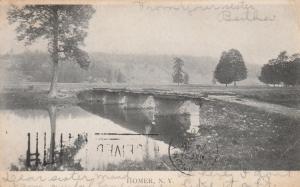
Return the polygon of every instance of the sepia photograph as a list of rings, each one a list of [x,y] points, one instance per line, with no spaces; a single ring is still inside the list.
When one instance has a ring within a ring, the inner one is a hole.
[[[194,187],[235,186],[248,187],[281,186],[273,174],[289,177],[294,176],[286,186],[300,186],[300,131],[300,17],[297,1],[279,0],[252,1],[248,0],[206,1],[160,1],[144,0],[122,1],[18,1],[0,0],[0,162],[1,178],[0,186],[31,186],[34,182],[40,186],[108,186],[96,181],[102,173],[108,172],[123,182],[112,186],[185,186]],[[222,177],[228,177],[227,172],[233,172],[228,183],[215,183],[216,179],[209,183],[200,182],[200,177],[194,182],[188,182],[189,177],[199,176],[198,172],[211,173],[215,171]],[[245,176],[249,172],[258,178],[248,183],[239,181],[232,176]],[[64,185],[55,181],[63,182],[74,180],[77,184]],[[68,173],[71,177],[59,178]],[[127,174],[123,179],[119,172]],[[130,173],[140,177],[129,177]],[[41,184],[46,181],[54,185]],[[82,185],[76,182],[80,178]],[[185,182],[173,182],[181,179]],[[47,178],[48,174],[56,177]],[[86,172],[90,175],[80,175]]]

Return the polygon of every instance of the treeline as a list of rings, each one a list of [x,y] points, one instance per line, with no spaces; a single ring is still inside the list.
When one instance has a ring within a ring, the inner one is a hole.
[[[174,57],[173,60],[173,71],[159,71],[155,73],[155,67],[162,69],[158,64],[148,67],[149,63],[157,60],[142,58],[134,61],[137,57],[131,57],[123,62],[131,66],[117,64],[114,62],[119,62],[126,57],[115,58],[109,58],[103,54],[96,56],[92,56],[90,66],[88,70],[81,69],[78,64],[65,61],[60,63],[60,67],[58,81],[71,83],[86,82],[113,83],[122,83],[129,82],[137,79],[133,76],[137,73],[132,71],[134,67],[140,73],[139,69],[143,68],[143,72],[149,72],[158,77],[165,72],[171,78],[170,81],[179,84],[187,84],[191,81],[194,82],[197,77],[196,74],[201,74],[201,72],[192,70],[199,69],[205,72],[213,72],[213,84],[217,82],[225,85],[232,84],[236,85],[237,81],[245,80],[249,74],[241,53],[235,49],[231,49],[222,53],[214,71],[206,68],[201,64],[197,67],[197,62],[202,61],[198,59],[191,61],[190,59]],[[49,82],[51,78],[51,73],[52,63],[48,54],[36,51],[34,52],[28,51],[20,54],[0,56],[1,64],[9,70],[5,77],[11,77],[12,80],[17,81]],[[263,65],[260,72],[258,66],[256,73],[252,75],[253,79],[257,77],[262,83],[273,85],[279,85],[294,86],[300,84],[300,54],[289,55],[284,51],[279,54],[275,59],[270,59],[268,63]],[[164,62],[172,60],[171,56],[170,58],[162,58],[160,62]],[[138,65],[145,61],[146,66]],[[156,82],[160,82],[159,77]],[[248,64],[250,68],[252,64]],[[137,62],[132,64],[131,62]],[[191,62],[193,62],[191,67]]]
[[[52,63],[50,58],[48,54],[36,51],[34,52],[28,51],[23,53],[11,56],[7,55],[1,58],[8,59],[8,73],[13,73],[19,75],[23,81],[42,82],[49,82],[51,77],[51,73]],[[58,82],[74,83],[85,82],[104,82],[108,83],[115,82],[120,82],[118,83],[126,82],[126,78],[122,72],[118,69],[112,67],[104,63],[92,60],[89,70],[80,69],[78,64],[73,63],[66,61],[60,64],[59,74],[58,78]]]
[[[296,53],[289,56],[286,51],[282,51],[275,59],[270,59],[268,63],[262,66],[260,76],[257,77],[260,81],[266,84],[278,85],[293,86],[300,84],[300,54]],[[219,62],[216,67],[214,72],[213,79],[213,83],[216,84],[216,82],[227,85],[233,83],[236,87],[236,82],[244,80],[247,78],[248,71],[244,61],[241,53],[236,49],[230,49],[230,50],[222,52]],[[180,58],[175,58],[174,62],[173,71],[174,69],[173,78],[173,83],[188,83],[188,73],[182,70],[184,63]],[[185,77],[187,77],[187,81],[185,81]]]
[[[261,70],[261,75],[259,76],[259,80],[264,83],[267,84],[277,85],[282,84],[286,86],[292,86],[299,85],[300,83],[300,54],[294,54],[290,56],[288,56],[286,51],[284,51],[279,54],[277,58],[273,59],[270,59],[268,63],[263,65],[262,69]]]
[[[263,65],[260,75],[258,78],[260,81],[266,84],[278,85],[293,86],[300,84],[300,54],[296,53],[289,56],[286,51],[282,51],[275,59],[270,59],[268,63]],[[238,50],[234,49],[230,49],[229,51],[225,51],[223,52],[214,72],[214,78],[213,80],[225,85],[229,84],[233,82],[236,86],[236,82],[243,80],[247,78],[247,69],[242,56]]]

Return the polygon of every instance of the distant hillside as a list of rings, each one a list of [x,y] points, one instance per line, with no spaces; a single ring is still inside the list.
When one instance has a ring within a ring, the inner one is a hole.
[[[114,69],[119,69],[125,76],[127,82],[134,83],[147,83],[156,84],[167,83],[171,83],[172,79],[171,77],[172,73],[173,59],[175,57],[179,57],[185,62],[184,66],[184,70],[189,74],[190,79],[190,83],[211,84],[212,82],[213,72],[219,60],[208,56],[198,57],[192,56],[150,55],[141,55],[131,54],[121,55],[117,55],[102,53],[94,53],[90,55],[93,63],[98,64],[98,63],[107,65],[105,66],[110,66]],[[243,84],[255,84],[260,82],[256,78],[260,72],[260,66],[251,64],[247,64],[248,70],[248,80],[243,81]]]
[[[90,53],[91,64],[88,71],[80,69],[77,64],[69,63],[62,63],[59,79],[60,82],[82,82],[86,81],[93,82],[125,82],[131,84],[167,84],[172,82],[172,76],[173,57],[180,57],[184,62],[184,71],[189,74],[190,83],[211,84],[212,80],[213,72],[218,61],[219,60],[208,56],[201,57],[189,56],[155,55],[120,54]],[[51,62],[48,54],[39,52],[27,52],[16,55],[8,55],[0,57],[1,70],[6,72],[5,77],[7,81],[23,81],[48,82],[50,79]],[[257,77],[260,71],[260,66],[247,64],[248,70],[248,79],[240,83],[243,84],[254,84],[258,83]]]

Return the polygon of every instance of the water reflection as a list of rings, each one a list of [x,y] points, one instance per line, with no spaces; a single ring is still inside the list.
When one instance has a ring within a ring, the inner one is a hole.
[[[11,170],[103,170],[126,169],[125,165],[129,164],[132,170],[141,168],[146,169],[168,169],[165,163],[167,158],[168,143],[167,138],[161,138],[161,128],[154,119],[153,113],[144,111],[137,112],[117,110],[113,107],[107,107],[95,106],[96,111],[103,111],[104,116],[98,115],[94,115],[76,106],[50,105],[40,110],[35,109],[11,110],[2,110],[1,113],[7,116],[8,122],[5,127],[8,133],[4,136],[4,141],[13,146],[17,145],[15,150],[3,149],[5,155],[9,155],[13,152],[17,157],[7,158],[7,164],[2,166]],[[171,136],[171,134],[165,130],[163,134]]]
[[[163,112],[152,109],[127,109],[117,104],[107,104],[83,102],[79,106],[61,105],[54,104],[45,106],[37,104],[27,104],[23,102],[20,107],[13,102],[9,106],[2,108],[0,114],[6,122],[2,127],[1,138],[5,145],[1,149],[1,154],[5,156],[0,166],[2,170],[171,170],[182,169],[204,170],[249,169],[253,170],[262,169],[299,169],[299,121],[278,115],[267,114],[244,107],[235,105],[218,103],[207,103],[201,107],[191,102],[185,102],[180,113]]]
[[[105,105],[89,103],[83,103],[79,106],[91,113],[95,114],[103,118],[108,119],[125,128],[143,134],[145,133],[150,134],[156,134],[160,136],[152,136],[152,138],[162,141],[168,144],[172,137],[176,136],[181,138],[181,140],[184,140],[192,134],[188,131],[192,128],[197,131],[199,127],[199,120],[192,120],[191,118],[197,117],[197,115],[192,115],[188,113],[176,114],[160,115],[162,114],[157,115],[154,110],[133,109],[129,110],[124,110],[121,106],[117,105]]]
[[[87,141],[87,138],[82,135],[78,134],[78,136],[72,144],[73,145],[64,145],[63,134],[60,135],[59,146],[55,146],[55,134],[51,135],[50,148],[46,148],[47,135],[45,132],[43,141],[39,140],[39,135],[37,132],[32,143],[36,145],[34,150],[31,149],[32,145],[31,144],[31,134],[29,133],[27,134],[28,138],[27,145],[26,158],[20,157],[18,165],[12,163],[10,170],[15,171],[21,171],[28,170],[32,171],[47,170],[51,170],[55,171],[60,170],[84,170],[81,164],[81,160],[76,160],[74,157]],[[40,152],[38,145],[39,143],[43,143],[43,148],[44,148],[43,152]],[[70,137],[69,140],[70,142]]]
[[[71,143],[73,138],[70,132],[66,141],[63,137],[63,133],[60,133],[59,139],[57,140],[56,135],[56,126],[57,114],[58,106],[54,105],[50,105],[46,106],[49,117],[50,125],[50,133],[44,132],[42,140],[38,132],[34,133],[27,133],[27,146],[26,157],[24,160],[22,156],[19,159],[19,165],[12,164],[10,170],[82,170],[83,168],[80,163],[80,159],[76,160],[74,157],[78,152],[87,142],[87,135],[78,134],[76,139]],[[47,149],[47,139],[51,143]],[[40,150],[39,143],[43,146],[43,150]],[[50,141],[49,139],[46,135],[50,136]],[[58,141],[58,145],[56,145],[56,140]],[[35,145],[35,149],[31,148]]]

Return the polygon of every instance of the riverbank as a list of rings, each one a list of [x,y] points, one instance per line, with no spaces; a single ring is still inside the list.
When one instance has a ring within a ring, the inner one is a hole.
[[[194,85],[139,85],[126,85],[122,84],[116,85],[101,85],[85,83],[59,83],[58,88],[59,92],[57,98],[48,98],[47,93],[49,86],[47,83],[28,83],[16,85],[10,84],[2,87],[0,94],[1,100],[5,100],[4,98],[8,96],[17,103],[25,101],[30,98],[30,100],[37,104],[59,103],[66,104],[75,104],[79,102],[77,96],[80,91],[95,88],[129,89],[132,90],[148,90],[161,91],[182,94],[191,94],[197,96],[205,95],[206,96],[233,96],[238,99],[250,99],[259,102],[281,105],[289,108],[300,109],[300,87],[288,87],[290,88],[276,87],[277,88],[262,86],[246,86],[230,87],[216,86]]]
[[[12,89],[1,91],[0,96],[0,107],[6,107],[21,108],[30,106],[36,108],[41,108],[45,107],[49,105],[74,105],[78,104],[79,101],[76,95],[76,92],[71,90],[67,92],[59,92],[57,97],[55,98],[49,98],[48,95],[48,91],[42,90],[19,89],[21,88],[17,89]]]

